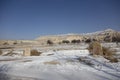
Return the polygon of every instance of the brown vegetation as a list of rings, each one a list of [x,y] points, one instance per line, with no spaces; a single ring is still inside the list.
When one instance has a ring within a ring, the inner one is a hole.
[[[12,43],[15,45],[18,43],[16,42]]]
[[[112,42],[120,42],[120,32],[116,32],[112,37]]]
[[[102,56],[107,59],[111,61],[109,62],[118,62],[118,59],[114,57],[114,55],[115,53],[111,50],[109,48],[103,47],[99,44],[101,43],[94,41],[96,42],[92,42],[89,46],[88,50],[90,51],[91,55],[94,55],[92,56],[97,55],[98,55]]]
[[[104,47],[103,47],[102,46],[103,54],[105,57],[110,56],[111,56],[115,53],[112,51],[108,48]]]
[[[51,40],[47,40],[47,44],[49,45],[53,45],[53,42]]]
[[[91,39],[87,39],[86,38],[85,43],[91,43]]]
[[[9,43],[8,42],[4,42],[3,45],[9,45]]]
[[[88,48],[92,56],[93,55],[103,55],[103,52],[101,44],[99,42],[95,41],[95,42],[90,43],[89,48]]]
[[[56,61],[47,61],[49,62],[44,62],[44,64],[56,65],[61,63],[57,61]]]
[[[2,54],[2,50],[0,50],[0,56]]]
[[[63,40],[62,43],[67,44],[71,42],[68,40]]]
[[[74,39],[70,42],[75,44],[76,43],[80,43],[82,41]]]
[[[30,56],[38,56],[42,53],[37,51],[37,50],[31,50]]]

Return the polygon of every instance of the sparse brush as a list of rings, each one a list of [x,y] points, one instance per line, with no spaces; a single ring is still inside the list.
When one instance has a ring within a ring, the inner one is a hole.
[[[112,57],[113,55],[114,54],[115,54],[113,51],[108,48],[104,47],[102,47],[104,57],[105,56],[107,56]]]
[[[96,41],[91,43],[90,44],[88,48],[89,52],[90,50],[91,55],[103,55],[102,47],[100,43]]]
[[[9,43],[8,42],[4,42],[3,45],[9,45]]]
[[[30,56],[38,56],[42,53],[37,51],[38,50],[31,50],[31,52]]]
[[[8,53],[3,55],[4,56],[12,56],[14,54],[13,51],[14,50],[10,50]]]
[[[118,59],[117,58],[106,56],[108,57],[104,57],[109,60],[110,60],[110,62],[114,63],[118,62]]]
[[[15,45],[18,43],[16,42],[12,43]]]
[[[2,50],[0,50],[0,56],[2,54]]]
[[[90,51],[91,55],[95,56],[96,55],[100,55],[109,60],[111,61],[109,62],[118,62],[118,59],[114,57],[115,52],[111,50],[110,49],[110,48],[103,47],[99,44],[101,43],[94,41],[96,42],[93,42],[89,45],[88,50]]]
[[[44,62],[44,64],[55,65],[60,64],[60,62],[56,61],[47,61],[49,62]]]

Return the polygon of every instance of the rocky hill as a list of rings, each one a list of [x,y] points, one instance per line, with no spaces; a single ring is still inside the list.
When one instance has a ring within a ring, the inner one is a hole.
[[[102,42],[120,42],[120,31],[116,31],[112,29],[105,29],[107,30],[93,32],[91,33],[76,34],[71,34],[57,35],[42,36],[41,36],[37,38],[34,40],[0,40],[0,44],[6,45],[7,44],[42,44],[42,45],[46,44],[48,40],[52,42],[53,43],[58,43],[56,44],[60,43],[58,44],[65,42],[65,43],[78,42],[89,42],[93,40],[96,40]]]
[[[77,34],[72,34],[58,35],[43,36],[42,36],[36,39],[38,41],[42,42],[43,43],[47,41],[48,40],[50,40],[55,43],[59,43],[63,41],[63,40],[67,40],[71,42],[73,40],[87,41],[88,39],[91,40],[95,40],[103,42],[105,41],[106,42],[116,42],[116,41],[120,42],[120,31],[116,31],[111,29],[105,29],[107,30],[93,32],[91,33]]]

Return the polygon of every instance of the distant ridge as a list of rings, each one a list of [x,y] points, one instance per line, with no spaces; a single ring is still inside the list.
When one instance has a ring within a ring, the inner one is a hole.
[[[11,44],[17,43],[20,44],[30,44],[28,43],[33,44],[42,44],[42,45],[46,44],[48,40],[49,40],[56,44],[61,43],[62,43],[63,40],[68,40],[66,41],[72,42],[72,40],[80,40],[82,42],[86,42],[88,40],[96,40],[102,42],[116,42],[116,41],[120,42],[120,31],[118,31],[111,29],[106,29],[106,30],[93,32],[89,33],[79,33],[81,34],[77,33],[78,34],[74,33],[65,34],[51,35],[41,36],[33,40],[0,40],[0,44],[8,43]]]
[[[41,36],[35,39],[36,40],[43,42],[47,42],[45,41],[50,40],[56,43],[58,43],[62,41],[63,40],[69,40],[70,41],[75,39],[78,40],[78,39],[82,41],[85,41],[87,39],[95,39],[99,41],[104,41],[107,36],[108,39],[108,36],[110,40],[111,39],[110,41],[112,41],[112,36],[113,37],[119,36],[118,37],[120,36],[120,32],[112,29],[105,29],[107,30],[93,32],[89,33],[74,34],[74,33],[65,34],[55,35]]]

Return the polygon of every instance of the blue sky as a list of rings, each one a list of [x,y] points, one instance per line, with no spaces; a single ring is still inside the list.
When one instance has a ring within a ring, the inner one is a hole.
[[[92,32],[109,28],[120,31],[120,0],[0,0],[0,39],[34,39],[37,37],[44,35],[54,35],[58,34],[75,33],[79,33]]]

